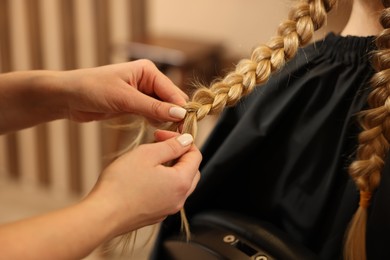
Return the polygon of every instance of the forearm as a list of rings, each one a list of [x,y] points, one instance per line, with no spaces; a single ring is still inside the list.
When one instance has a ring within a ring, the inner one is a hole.
[[[65,89],[59,79],[61,72],[47,71],[22,71],[6,73],[0,75],[0,134],[25,128],[41,123],[57,119],[64,118],[65,114],[65,98],[66,94]]]
[[[21,259],[25,260],[34,259],[81,259],[89,254],[103,242],[112,237],[112,232],[115,228],[115,219],[110,212],[105,210],[97,204],[84,201],[73,206],[41,216],[12,223],[0,227],[0,250],[2,258],[7,259]]]

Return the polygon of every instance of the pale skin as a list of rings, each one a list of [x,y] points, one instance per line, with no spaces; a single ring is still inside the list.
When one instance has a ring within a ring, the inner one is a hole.
[[[378,35],[383,29],[379,22],[380,13],[384,8],[380,0],[353,0],[352,10],[349,19],[346,25],[341,34],[341,35],[345,36],[349,35],[358,36],[367,36]]]
[[[68,71],[24,71],[2,74],[0,78],[0,134],[21,129],[41,123],[58,119],[67,118],[74,121],[83,122],[109,118],[129,113],[141,114],[146,117],[161,121],[180,121],[185,116],[185,110],[180,107],[186,103],[187,95],[178,88],[149,61],[145,60],[140,60],[135,62],[110,65],[97,68]],[[172,115],[170,108],[175,108]]]
[[[104,169],[91,192],[79,202],[68,207],[42,215],[6,224],[0,226],[0,245],[1,259],[81,259],[89,254],[102,243],[117,236],[142,227],[160,222],[169,215],[178,212],[183,206],[186,199],[196,187],[200,177],[198,168],[201,160],[201,154],[193,144],[193,138],[187,134],[182,135],[172,132],[157,130],[155,134],[156,143],[142,145],[120,157]],[[177,108],[186,102],[186,95],[148,61],[133,62],[81,70],[58,72],[47,71],[19,72],[0,75],[0,128],[2,133],[10,132],[40,123],[63,118],[83,122],[108,118],[128,113],[140,114],[158,121],[180,121],[183,116]],[[175,159],[175,164],[169,167],[162,165]],[[172,115],[172,106],[176,109]]]

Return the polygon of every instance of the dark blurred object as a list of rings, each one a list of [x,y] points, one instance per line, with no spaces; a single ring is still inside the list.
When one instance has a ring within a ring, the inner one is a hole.
[[[196,40],[173,37],[157,37],[150,36],[128,43],[128,60],[147,59],[153,61],[160,70],[173,80],[175,84],[186,89],[195,81],[200,81],[201,83],[208,84],[217,76],[221,76],[222,58],[222,45],[217,43],[212,43]]]
[[[312,260],[319,259],[313,253],[292,239],[287,235],[269,223],[250,218],[236,213],[222,212],[204,212],[194,217],[191,222],[191,239],[188,243],[183,235],[175,235],[167,238],[163,243],[164,259],[168,260],[217,260],[221,259],[248,260],[274,260],[278,259],[289,260],[295,260],[299,259]]]

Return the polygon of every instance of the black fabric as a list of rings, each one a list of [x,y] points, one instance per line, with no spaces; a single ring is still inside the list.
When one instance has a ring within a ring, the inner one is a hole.
[[[325,39],[300,50],[296,58],[287,64],[283,70],[273,76],[268,83],[255,89],[251,95],[244,99],[235,107],[226,110],[203,148],[202,176],[199,185],[186,203],[185,208],[189,219],[196,214],[211,210],[222,210],[235,212],[270,222],[315,253],[322,259],[340,259],[344,234],[346,227],[358,205],[358,192],[348,175],[347,168],[354,156],[357,144],[357,135],[360,131],[355,115],[364,108],[369,90],[369,80],[374,73],[369,61],[370,51],[374,49],[374,37],[345,37],[329,34]],[[380,186],[374,197],[370,211],[367,235],[368,259],[390,259],[390,254],[386,249],[390,232],[390,170],[387,163]],[[178,216],[172,216],[163,222],[153,257],[157,259],[164,258],[159,246],[164,237],[180,231]]]

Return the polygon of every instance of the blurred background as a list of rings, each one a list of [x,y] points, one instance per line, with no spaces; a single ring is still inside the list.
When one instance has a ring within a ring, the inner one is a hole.
[[[0,0],[0,72],[35,69],[66,70],[96,66],[145,58],[150,59],[179,86],[190,93],[193,81],[207,83],[231,69],[240,58],[247,57],[257,44],[264,43],[274,34],[279,23],[286,18],[291,0],[102,0]],[[0,222],[2,223],[42,213],[74,203],[90,190],[102,168],[110,161],[109,155],[119,149],[127,141],[125,132],[108,128],[104,121],[80,124],[59,120],[0,137]],[[147,259],[150,245],[143,246],[149,237],[156,233],[149,227],[138,231],[137,243],[133,252],[121,257],[119,252],[100,248],[87,259]],[[337,32],[342,28],[348,16],[349,6],[342,3],[332,14],[327,27],[317,33],[317,38],[321,38],[330,30]],[[213,125],[215,118],[209,118],[201,122],[198,145],[202,144]]]

